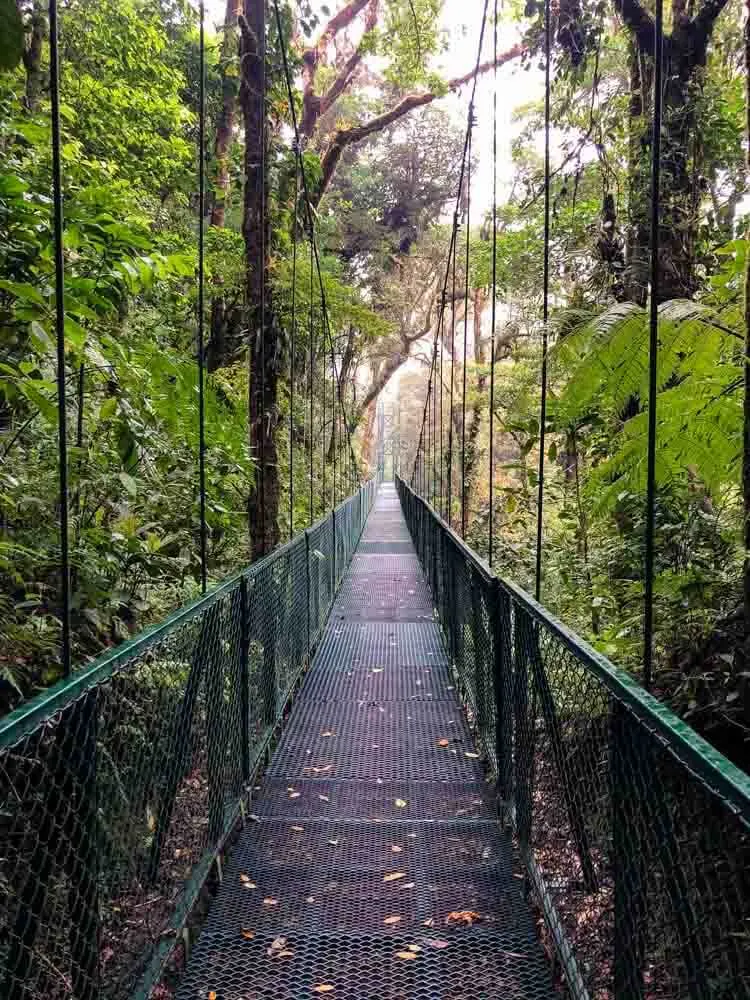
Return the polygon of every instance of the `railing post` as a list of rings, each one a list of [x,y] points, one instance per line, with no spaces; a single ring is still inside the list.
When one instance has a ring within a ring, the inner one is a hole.
[[[337,557],[336,559],[337,541],[336,512],[334,507],[331,514],[332,520],[332,532],[333,536],[332,555],[332,584],[331,597],[333,598],[337,589]]]
[[[530,851],[532,808],[533,738],[534,719],[529,715],[529,698],[527,645],[530,639],[531,624],[527,612],[516,604],[515,611],[513,708],[514,712],[515,758],[514,762],[515,784],[516,826],[522,858]]]
[[[220,610],[216,611],[216,630],[210,637],[206,665],[204,669],[205,683],[205,707],[206,729],[208,793],[208,810],[209,814],[208,835],[209,843],[214,844],[222,834],[224,822],[224,769],[225,741],[227,728],[226,707],[224,703],[224,657],[221,642],[224,624]],[[216,608],[221,609],[221,602],[217,602]]]
[[[276,597],[272,566],[267,564],[256,579],[256,596],[260,603],[260,607],[256,607],[256,613],[260,611],[261,619],[259,632],[262,642],[262,694],[265,724],[273,726],[276,722],[278,706],[277,701],[276,637]]]
[[[71,736],[69,765],[72,777],[72,800],[65,804],[70,810],[70,835],[68,869],[68,905],[70,917],[71,989],[73,1000],[96,1000],[99,996],[99,906],[98,901],[99,861],[97,811],[97,780],[96,769],[97,747],[98,693],[96,689],[91,691],[74,707],[71,717]]]
[[[513,677],[511,647],[511,603],[509,595],[502,589],[498,579],[494,577],[492,599],[493,657],[493,676],[495,703],[495,741],[497,760],[498,791],[501,799],[503,818],[507,820],[512,797],[513,745],[512,716],[512,703]]]
[[[613,976],[614,995],[620,1000],[643,1000],[645,995],[644,972],[647,919],[646,872],[643,838],[643,791],[639,786],[638,775],[641,765],[635,734],[629,731],[629,714],[620,702],[614,700],[611,716],[610,766],[612,809],[614,899],[614,953]]]
[[[473,566],[470,570],[470,580],[472,615],[471,623],[476,711],[476,722],[481,740],[485,737],[487,720],[486,645],[489,637],[484,627],[480,589],[480,581],[478,572]]]
[[[239,595],[240,613],[239,669],[240,687],[241,734],[241,769],[243,786],[246,786],[250,778],[250,724],[249,720],[250,710],[249,701],[250,679],[249,650],[249,607],[248,580],[247,575],[243,573],[240,579]]]

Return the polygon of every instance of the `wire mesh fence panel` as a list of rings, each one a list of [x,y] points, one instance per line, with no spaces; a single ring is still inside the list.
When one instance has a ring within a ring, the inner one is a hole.
[[[451,657],[498,788],[503,813],[512,824],[532,895],[544,918],[545,944],[560,960],[568,995],[595,1000],[626,997],[647,1000],[750,997],[750,781],[690,729],[516,587],[496,578],[420,497],[398,480],[399,494],[417,551],[432,586]]]
[[[89,1000],[124,997],[152,989],[224,841],[238,817],[244,790],[310,654],[311,588],[315,595],[316,628],[321,629],[333,601],[333,526],[331,517],[125,646],[109,653],[0,721],[0,996],[9,1000]],[[373,495],[368,487],[342,505],[342,524],[347,526],[345,558],[349,558]]]

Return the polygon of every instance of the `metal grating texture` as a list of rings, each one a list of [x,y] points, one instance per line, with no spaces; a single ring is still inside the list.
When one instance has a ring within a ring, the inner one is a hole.
[[[261,785],[254,790],[251,815],[224,868],[223,881],[182,980],[177,1000],[262,1000],[296,1000],[323,995],[350,1000],[543,1000],[557,995],[532,916],[523,898],[524,882],[512,844],[497,821],[497,808],[471,728],[476,715],[462,708],[425,577],[418,565],[393,486],[382,486],[357,551],[341,583],[315,657]]]
[[[495,766],[505,816],[511,823],[527,875],[531,897],[543,915],[545,939],[556,954],[570,995],[578,1000],[728,1000],[750,996],[750,780],[680,720],[511,582],[496,576],[426,502],[399,479],[399,492],[419,556],[429,577],[460,691],[470,707],[480,743]]]

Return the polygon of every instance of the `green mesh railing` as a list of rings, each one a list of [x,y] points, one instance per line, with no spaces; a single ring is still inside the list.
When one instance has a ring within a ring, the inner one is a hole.
[[[293,692],[318,641],[340,581],[359,538],[376,492],[372,481],[323,520],[259,562],[133,640],[99,658],[0,721],[0,996],[5,1000],[90,1000],[148,994],[157,982],[225,842],[244,815],[247,795]]]
[[[518,587],[496,577],[424,500],[399,479],[399,495],[417,551],[430,582],[455,671],[479,739],[497,782],[504,820],[512,830],[525,868],[527,891],[543,915],[543,941],[563,972],[561,988],[570,996],[592,1000],[734,1000],[750,996],[750,780],[627,675],[568,630]]]

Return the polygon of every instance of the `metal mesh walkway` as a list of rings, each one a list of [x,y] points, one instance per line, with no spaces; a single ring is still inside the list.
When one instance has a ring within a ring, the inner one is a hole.
[[[394,487],[384,484],[336,600],[321,645],[253,805],[254,816],[236,843],[178,994],[179,1000],[294,1000],[322,995],[338,1000],[466,1000],[542,998],[555,996],[547,964],[522,894],[523,885],[510,844],[498,825],[466,718],[458,702],[429,591],[410,540]]]

